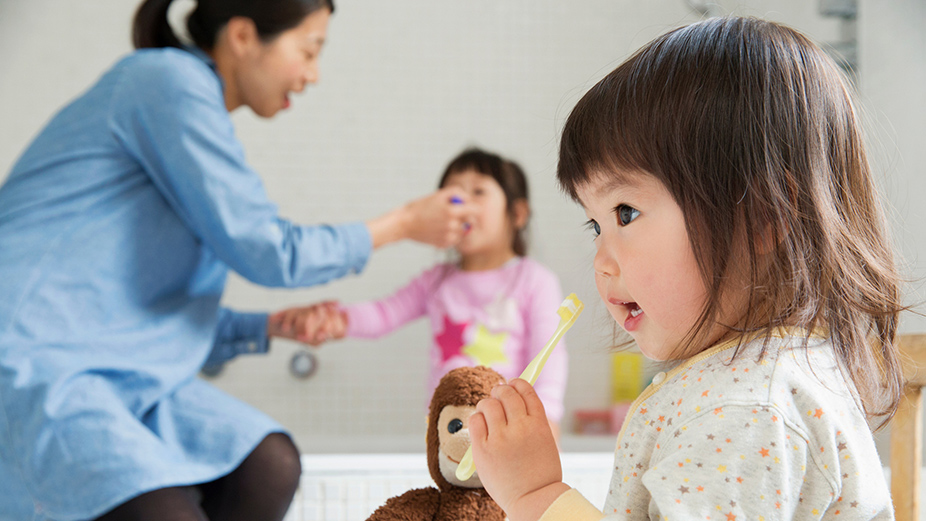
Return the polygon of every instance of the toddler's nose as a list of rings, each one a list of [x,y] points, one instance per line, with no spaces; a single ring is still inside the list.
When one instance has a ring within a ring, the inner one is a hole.
[[[614,256],[609,253],[606,248],[600,248],[596,253],[593,264],[595,272],[598,276],[609,277],[614,276],[619,274],[619,267]]]

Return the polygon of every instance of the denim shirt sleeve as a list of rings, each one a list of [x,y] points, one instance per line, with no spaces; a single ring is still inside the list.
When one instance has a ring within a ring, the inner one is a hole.
[[[268,198],[261,179],[247,163],[226,108],[220,79],[207,63],[190,53],[173,49],[166,51],[140,52],[125,67],[111,99],[109,125],[116,139],[141,166],[169,204],[197,237],[214,251],[223,262],[251,282],[267,286],[284,287],[310,286],[361,271],[372,250],[371,238],[365,224],[300,226],[278,217],[278,209]]]
[[[227,308],[219,308],[219,318],[213,348],[203,366],[208,367],[219,366],[242,354],[266,354],[269,350],[269,339],[267,335],[267,327],[268,313],[245,313],[237,312]]]

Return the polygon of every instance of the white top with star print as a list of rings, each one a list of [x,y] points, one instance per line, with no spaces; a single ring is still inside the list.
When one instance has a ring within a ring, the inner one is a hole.
[[[735,342],[713,347],[670,371],[660,385],[651,385],[632,406],[619,436],[610,488],[603,513],[593,507],[573,489],[563,495],[543,514],[542,521],[561,519],[763,520],[820,519],[832,520],[893,519],[891,499],[870,429],[856,399],[853,386],[841,376],[830,341],[812,338],[807,349],[800,348],[802,337],[772,338],[765,356],[760,358],[762,339],[745,344],[734,361]]]

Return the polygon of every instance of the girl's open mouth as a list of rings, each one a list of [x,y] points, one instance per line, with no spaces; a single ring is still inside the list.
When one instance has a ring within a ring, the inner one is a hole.
[[[623,326],[626,331],[631,332],[637,329],[642,321],[644,314],[642,309],[634,302],[623,302],[620,304],[628,310],[628,314],[624,322]]]

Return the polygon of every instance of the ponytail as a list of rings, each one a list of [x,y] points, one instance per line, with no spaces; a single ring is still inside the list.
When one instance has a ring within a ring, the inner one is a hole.
[[[169,24],[167,14],[172,0],[144,0],[137,10],[133,22],[132,38],[135,49],[170,47],[181,47],[182,43]]]
[[[198,0],[196,7],[187,19],[187,30],[194,43],[201,49],[212,50],[219,32],[232,17],[241,16],[252,20],[262,40],[269,41],[282,32],[297,26],[308,15],[320,9],[326,9],[334,13],[334,0]],[[143,0],[135,15],[133,25],[133,43],[136,49],[168,47],[182,47],[182,43],[169,24],[167,15],[172,0]]]

